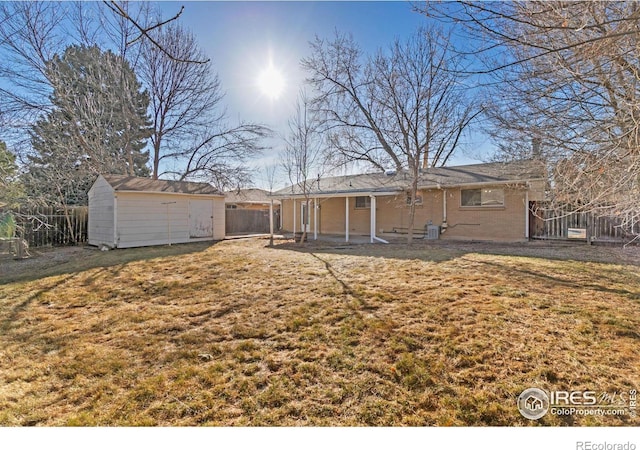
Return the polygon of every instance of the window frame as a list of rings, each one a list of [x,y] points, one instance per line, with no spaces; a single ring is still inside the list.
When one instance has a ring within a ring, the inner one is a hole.
[[[423,204],[423,195],[419,193],[416,193],[416,199],[415,206],[422,206]],[[409,207],[411,206],[411,193],[407,191],[406,196],[406,206]]]
[[[493,188],[478,188],[460,189],[460,208],[505,208],[505,192],[504,188],[498,187]],[[480,195],[480,204],[464,204],[464,191],[479,191]],[[501,191],[501,203],[483,203],[484,192],[488,192],[495,191]]]
[[[371,197],[369,196],[356,196],[354,201],[354,209],[370,209],[371,207]],[[364,199],[364,206],[359,206],[358,203],[358,199]]]

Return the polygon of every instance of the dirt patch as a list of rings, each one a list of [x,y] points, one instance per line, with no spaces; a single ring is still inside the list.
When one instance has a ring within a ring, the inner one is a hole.
[[[0,283],[4,279],[13,279],[37,274],[45,272],[49,269],[65,264],[77,258],[83,258],[86,252],[85,247],[80,246],[76,247],[60,247],[54,248],[50,247],[44,248],[29,248],[30,257],[23,259],[15,259],[10,255],[4,255],[0,256]]]

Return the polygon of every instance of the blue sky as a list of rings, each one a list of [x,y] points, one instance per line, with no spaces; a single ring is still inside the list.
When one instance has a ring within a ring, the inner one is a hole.
[[[202,48],[212,60],[214,69],[219,75],[226,94],[226,103],[230,118],[265,123],[280,132],[285,132],[287,118],[291,115],[296,96],[304,81],[305,74],[300,70],[300,59],[308,55],[310,42],[315,36],[331,38],[336,30],[352,34],[356,42],[368,53],[392,43],[394,39],[407,37],[428,19],[414,11],[410,2],[399,1],[381,2],[256,2],[238,1],[216,2],[201,1],[197,2],[164,2],[160,4],[164,18],[179,12],[181,4],[185,6],[180,21],[192,30]],[[274,100],[262,94],[257,85],[258,74],[271,63],[282,73],[286,81],[284,95]],[[451,165],[477,162],[468,151],[452,159]],[[268,164],[278,150],[274,149],[255,162],[257,166]],[[260,173],[255,179],[260,184]],[[475,146],[485,144],[479,140]]]
[[[425,19],[419,14],[412,12],[411,4],[406,2],[264,2],[229,1],[225,2],[186,2],[181,21],[193,31],[202,47],[211,59],[227,93],[227,102],[230,112],[239,114],[243,119],[261,121],[277,127],[290,115],[296,95],[304,80],[304,75],[299,67],[300,59],[308,54],[309,42],[316,36],[332,38],[335,30],[352,33],[356,41],[367,51],[375,51],[378,47],[388,45],[397,37],[409,36]],[[280,70],[286,79],[285,93],[282,97],[274,101],[262,95],[256,85],[257,76],[270,61]],[[162,8],[166,16],[176,12],[182,3],[162,2]]]

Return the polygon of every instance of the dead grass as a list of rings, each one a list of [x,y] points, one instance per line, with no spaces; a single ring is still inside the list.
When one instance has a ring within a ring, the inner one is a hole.
[[[288,243],[269,249],[264,240],[243,240],[218,243],[106,252],[80,250],[73,257],[34,273],[0,273],[0,352],[0,425],[75,425],[79,426],[194,425],[637,425],[627,417],[559,417],[548,415],[535,423],[521,417],[515,405],[517,396],[527,387],[618,392],[639,387],[640,376],[640,269],[636,266],[507,255],[509,251],[475,253],[464,247],[428,246],[409,248],[402,245],[298,248]]]

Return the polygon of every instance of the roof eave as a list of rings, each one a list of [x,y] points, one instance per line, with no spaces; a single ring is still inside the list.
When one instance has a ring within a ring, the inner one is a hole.
[[[122,190],[114,188],[115,193],[138,194],[166,194],[170,195],[191,196],[203,196],[220,197],[224,198],[224,194],[214,193],[182,193],[178,192],[156,191],[152,191],[130,190]]]

